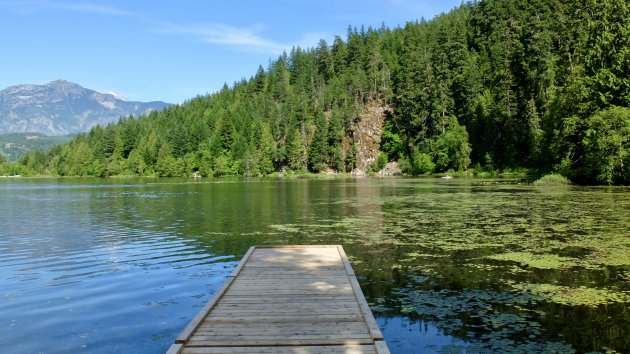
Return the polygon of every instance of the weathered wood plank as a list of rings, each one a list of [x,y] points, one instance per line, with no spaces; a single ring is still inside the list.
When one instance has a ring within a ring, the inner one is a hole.
[[[266,279],[248,280],[238,279],[234,282],[233,286],[263,287],[265,286],[269,287],[273,286],[277,286],[276,282],[282,281],[284,286],[308,286],[331,285],[337,286],[338,285],[343,285],[347,284],[347,277],[340,277],[336,279],[311,279],[307,280],[298,278],[293,278],[289,280],[276,277],[275,282],[270,279]]]
[[[238,279],[244,283],[251,282],[257,283],[274,282],[282,282],[299,281],[308,278],[314,282],[323,281],[329,281],[333,282],[338,281],[344,281],[347,277],[347,273],[338,271],[328,273],[308,274],[308,272],[294,273],[288,273],[286,272],[282,273],[258,272],[253,272],[249,270],[241,276]]]
[[[271,337],[278,336],[298,336],[327,335],[344,336],[348,337],[353,336],[371,336],[362,328],[358,328],[350,330],[346,330],[335,328],[327,328],[322,327],[318,328],[306,328],[298,330],[289,328],[281,329],[275,329],[255,328],[247,330],[239,329],[236,332],[234,328],[212,329],[207,329],[199,328],[197,332],[193,335],[193,339],[197,336],[233,336],[235,335],[239,337],[244,336],[250,337],[259,336]]]
[[[294,348],[296,347],[280,347],[276,346],[272,347],[225,347],[221,348],[213,347],[193,347],[185,348],[183,352],[185,354],[265,354],[269,353],[284,354],[343,354],[376,354],[376,348],[372,345],[340,345],[338,346],[313,346]]]
[[[270,324],[259,322],[260,323],[239,324],[219,323],[213,324],[204,322],[199,328],[210,327],[214,328],[227,327],[235,326],[236,327],[245,329],[254,327],[267,328],[279,328],[284,327],[295,328],[310,327],[313,325],[297,319],[293,321],[289,321],[281,323]],[[358,322],[330,321],[325,324],[321,324],[321,326],[330,327],[342,327],[355,326],[367,329],[367,325],[362,321]]]
[[[360,311],[360,307],[356,303],[348,302],[333,301],[325,303],[313,302],[272,303],[223,303],[215,307],[215,311],[238,311],[284,311],[289,310],[293,311],[297,310],[301,311],[346,310],[351,310]],[[329,306],[323,308],[321,306],[325,304]]]
[[[267,290],[289,290],[294,291],[298,290],[302,291],[306,291],[310,293],[331,291],[336,294],[338,290],[353,290],[352,286],[346,282],[345,284],[341,283],[331,283],[321,282],[309,283],[304,282],[300,283],[294,283],[278,284],[276,285],[267,283],[263,283],[253,287],[251,284],[232,284],[229,291],[243,290],[253,292]]]
[[[335,249],[340,245],[259,245],[255,247],[260,250],[265,250],[265,252],[294,252],[290,249],[299,249],[298,252],[308,252],[314,249],[318,252],[325,252],[331,249]]]
[[[264,322],[272,323],[294,321],[300,317],[305,323],[316,323],[332,321],[343,321],[347,322],[356,321],[362,321],[363,317],[362,314],[358,313],[354,315],[328,315],[306,316],[297,313],[293,316],[287,315],[284,316],[280,315],[276,316],[270,315],[260,315],[256,316],[252,315],[241,316],[243,315],[227,316],[214,316],[211,314],[206,318],[205,322],[212,323],[216,322],[231,323],[241,323]]]
[[[214,315],[217,316],[251,314],[271,315],[273,314],[278,315],[282,314],[299,315],[303,315],[307,313],[311,315],[328,314],[361,314],[361,309],[358,307],[321,307],[317,308],[315,307],[307,308],[303,307],[285,308],[261,307],[239,307],[237,308],[215,308],[210,316]]]
[[[232,307],[222,306],[221,308],[216,307],[212,313],[216,315],[218,313],[241,313],[252,312],[268,314],[269,313],[274,313],[278,314],[283,313],[296,313],[294,312],[315,314],[324,313],[361,313],[359,306],[350,305],[340,305],[332,307],[315,306],[321,304],[276,304],[272,303],[270,304],[243,304],[245,305],[253,305],[248,307],[241,304],[236,305]],[[279,305],[275,309],[273,305]]]
[[[197,314],[184,330],[180,334],[176,339],[176,343],[185,343],[192,335],[197,328],[208,315],[213,307],[214,307],[230,286],[233,279],[232,277],[229,277],[224,283],[221,288],[217,291],[211,299]]]
[[[390,354],[390,352],[384,340],[377,340],[379,341],[375,341],[375,345],[376,351],[377,354]]]
[[[341,325],[331,326],[327,323],[315,324],[304,324],[287,326],[283,323],[277,324],[270,324],[263,326],[254,325],[250,326],[239,324],[217,324],[214,326],[200,326],[196,333],[228,333],[232,334],[236,333],[240,334],[245,333],[263,334],[270,333],[300,333],[304,334],[321,333],[368,333],[366,326],[351,322],[346,322],[346,325]]]
[[[326,341],[330,344],[334,341],[341,341],[356,340],[371,339],[370,333],[328,334],[259,334],[255,335],[251,334],[243,335],[234,335],[222,334],[218,335],[197,333],[192,337],[191,341],[234,341],[242,343],[246,343],[252,341],[278,341],[289,340],[293,341],[302,340],[306,342],[313,340]]]
[[[172,344],[166,353],[167,354],[178,354],[182,353],[183,347],[183,345],[181,344]]]
[[[195,317],[178,338],[175,345],[170,348],[168,354],[194,353],[298,353],[309,354],[316,353],[373,354],[389,352],[357,281],[353,270],[342,246],[267,246],[250,248],[222,287]]]
[[[376,322],[364,296],[357,280],[355,274],[343,249],[343,247],[339,246],[338,249],[345,268],[348,271],[350,283],[354,289],[354,293],[361,308],[366,322],[375,340],[383,340],[382,334]]]
[[[322,286],[322,288],[312,287],[301,287],[279,286],[275,288],[263,287],[265,288],[238,287],[234,287],[227,290],[226,295],[236,295],[275,294],[298,295],[316,295],[320,294],[325,295],[336,295],[337,298],[342,297],[338,295],[351,295],[355,289],[350,285],[345,285],[336,287],[333,286],[329,287]]]
[[[224,329],[225,330],[213,330],[209,331],[201,330],[197,331],[193,336],[193,338],[208,336],[218,337],[222,336],[237,337],[239,338],[244,337],[250,338],[261,337],[280,337],[284,338],[289,337],[316,336],[334,336],[348,338],[371,338],[369,333],[360,329],[350,330],[334,330],[321,328],[317,330],[306,329],[297,331],[289,329],[279,330],[265,330],[261,329],[255,330],[250,330],[246,331],[242,330],[237,331]]]
[[[251,257],[256,248],[257,247],[250,247],[237,266],[233,271],[231,275],[233,277],[235,277],[239,275],[243,267],[248,261]]]
[[[296,339],[298,340],[284,338],[267,340],[259,339],[250,340],[246,338],[235,340],[196,340],[192,339],[184,345],[187,347],[194,346],[205,346],[226,347],[235,346],[233,347],[250,346],[295,346],[324,345],[351,345],[374,344],[374,342],[371,338],[365,339],[341,339],[337,340],[333,339]]]
[[[330,298],[330,301],[296,301],[268,302],[246,303],[237,301],[227,302],[222,302],[215,307],[216,309],[243,308],[271,308],[275,309],[288,308],[298,308],[302,309],[315,308],[321,308],[321,305],[325,303],[332,308],[342,307],[343,308],[359,308],[358,304],[343,298]]]
[[[354,270],[353,269],[342,246],[339,245],[337,248],[339,254],[345,270],[348,276],[355,276]]]
[[[357,280],[355,277],[351,277],[350,280],[355,291],[355,296],[357,296],[357,300],[361,309],[362,309],[364,319],[366,322],[375,340],[383,340],[382,334],[365,299],[359,285]]]
[[[211,299],[198,313],[189,324],[176,339],[176,343],[185,343],[192,335],[197,328],[218,302],[229,288],[234,279],[240,272],[244,264],[246,264],[249,258],[256,248],[251,246],[232,273],[224,283],[220,289],[215,293]]]
[[[249,304],[265,303],[272,304],[289,304],[310,303],[317,304],[321,306],[332,303],[353,301],[355,303],[354,299],[346,297],[336,297],[334,296],[322,298],[302,295],[303,296],[288,296],[284,298],[277,298],[264,301],[257,297],[245,296],[231,296],[222,298],[221,304]]]

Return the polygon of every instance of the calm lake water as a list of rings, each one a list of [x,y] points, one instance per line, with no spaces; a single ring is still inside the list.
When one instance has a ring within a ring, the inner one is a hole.
[[[418,178],[349,179],[219,179],[194,182],[188,180],[0,179],[0,346],[5,353],[162,353],[220,285],[252,244],[343,244],[392,353],[500,353],[613,351],[630,354],[630,187],[536,187],[503,180]]]

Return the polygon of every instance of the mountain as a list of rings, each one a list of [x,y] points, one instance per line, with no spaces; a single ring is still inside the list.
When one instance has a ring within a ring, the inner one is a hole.
[[[630,184],[630,41],[630,7],[627,0],[593,1],[495,0],[470,2],[428,21],[416,21],[397,28],[349,28],[345,40],[338,36],[330,44],[323,40],[314,48],[295,48],[270,62],[265,70],[261,65],[255,74],[211,95],[197,97],[181,105],[174,105],[157,113],[94,129],[45,154],[34,152],[26,154],[23,167],[5,174],[47,174],[67,176],[112,176],[116,175],[175,176],[269,175],[274,173],[331,172],[361,173],[394,171],[395,162],[403,173],[415,175],[461,171],[490,175],[503,171],[561,174],[577,184]]]
[[[116,93],[101,93],[64,80],[57,80],[44,85],[35,85],[31,84],[12,86],[0,91],[0,134],[31,132],[49,135],[64,135],[88,131],[93,126],[106,124],[117,121],[122,116],[126,117],[132,114],[136,116],[156,110],[160,110],[169,105],[162,101],[146,102],[140,102],[128,101]]]

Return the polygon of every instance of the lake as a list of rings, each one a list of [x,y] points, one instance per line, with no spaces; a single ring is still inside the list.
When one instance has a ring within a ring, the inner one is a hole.
[[[537,187],[506,179],[374,178],[313,178],[309,179],[213,179],[200,181],[157,179],[0,179],[0,345],[6,353],[163,353],[202,306],[220,286],[250,246],[277,244],[343,244],[392,353],[427,353],[630,352],[630,187]]]

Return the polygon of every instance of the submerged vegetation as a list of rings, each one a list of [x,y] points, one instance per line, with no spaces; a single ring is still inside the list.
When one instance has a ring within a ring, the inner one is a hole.
[[[490,0],[468,3],[428,21],[423,19],[398,28],[349,28],[345,40],[338,36],[331,44],[323,40],[314,48],[296,48],[259,69],[250,79],[244,79],[213,94],[140,117],[128,117],[115,124],[97,128],[47,152],[37,151],[25,155],[19,164],[3,165],[25,174],[48,174],[66,176],[111,176],[115,175],[176,176],[267,175],[276,172],[349,172],[360,168],[366,173],[391,161],[398,162],[403,172],[410,174],[440,173],[472,169],[482,175],[506,169],[530,169],[544,173],[556,172],[579,184],[630,184],[630,48],[627,39],[630,35],[630,6],[623,0],[600,1],[590,0]]]
[[[568,268],[576,265],[574,259],[568,257],[564,257],[553,254],[534,254],[526,252],[507,252],[509,253],[497,254],[487,257],[490,259],[506,261],[513,261],[525,266],[541,269],[557,269]]]
[[[136,179],[122,180],[76,179],[6,181],[4,208],[20,227],[7,234],[9,238],[28,243],[27,247],[9,247],[9,257],[22,259],[33,246],[31,235],[43,230],[47,236],[38,240],[36,273],[49,263],[56,268],[62,257],[81,253],[93,258],[95,248],[103,251],[105,260],[95,259],[96,274],[68,268],[69,275],[88,284],[90,278],[106,284],[121,278],[119,272],[100,272],[104,264],[120,269],[137,268],[142,279],[148,272],[167,270],[165,285],[172,284],[172,276],[183,282],[198,284],[211,278],[215,289],[251,244],[343,244],[392,352],[477,353],[630,353],[630,188],[569,186],[558,188],[542,188],[526,184],[506,183],[506,179],[429,178],[322,178],[274,180],[229,178],[197,181],[186,179],[145,183]],[[188,308],[202,307],[208,288],[198,287],[193,296],[182,295],[180,287],[173,287],[172,296],[161,300]],[[49,275],[31,278],[44,282],[49,278],[65,279],[65,272],[57,269]],[[28,286],[28,293],[45,292],[52,288]],[[102,306],[88,306],[97,319],[101,318]],[[140,286],[154,297],[155,277],[149,277],[153,286]],[[49,252],[51,232],[60,246]],[[23,273],[24,262],[17,262],[13,267]],[[172,269],[186,270],[190,276],[181,276]],[[133,295],[137,287],[131,286],[123,289]],[[130,257],[127,249],[145,255]],[[19,313],[23,306],[6,305]],[[81,226],[90,232],[71,232]],[[66,314],[66,306],[55,306]],[[49,307],[49,301],[38,301]]]
[[[525,184],[502,184],[495,180],[472,180],[402,179],[308,179],[282,182],[284,199],[292,189],[299,192],[288,202],[300,213],[282,222],[276,219],[260,228],[256,235],[242,234],[226,229],[226,242],[238,239],[246,243],[287,244],[295,243],[344,244],[373,310],[387,327],[387,319],[402,317],[416,323],[436,327],[440,335],[460,339],[433,350],[446,353],[528,353],[551,352],[561,353],[614,352],[624,353],[630,351],[630,242],[629,191],[627,187],[590,187],[540,188]],[[419,341],[424,334],[405,328],[385,334],[391,349],[401,343]]]

